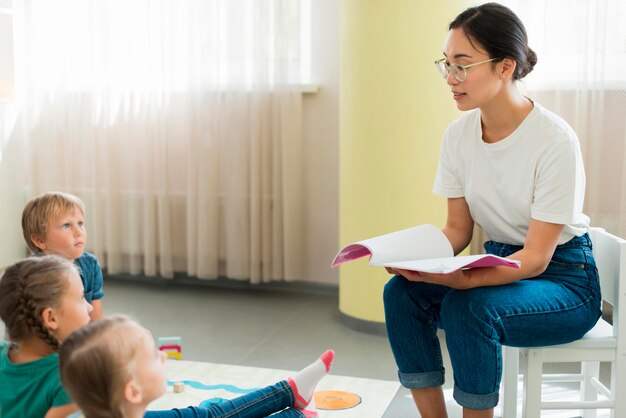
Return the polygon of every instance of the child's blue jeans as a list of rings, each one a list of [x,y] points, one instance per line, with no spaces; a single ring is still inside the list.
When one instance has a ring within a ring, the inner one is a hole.
[[[505,285],[464,290],[455,290],[444,286],[409,281],[401,276],[395,276],[386,285],[384,291],[384,304],[388,336],[399,371],[399,380],[406,388],[423,388],[441,386],[444,382],[444,370],[437,329],[443,328],[452,365],[454,381],[454,398],[461,406],[471,409],[491,409],[497,405],[502,371],[501,345],[524,347],[555,345],[578,339],[594,326],[601,314],[601,297],[597,271],[589,237],[585,234],[557,247],[548,268],[540,276]],[[520,250],[521,247],[489,241],[485,245],[486,252],[505,257]]]
[[[303,418],[304,414],[300,411],[290,407],[294,405],[295,397],[287,381],[281,381],[274,385],[263,388],[242,396],[216,404],[206,408],[202,407],[192,407],[160,411],[147,411],[143,418],[258,418],[270,416],[284,418]]]

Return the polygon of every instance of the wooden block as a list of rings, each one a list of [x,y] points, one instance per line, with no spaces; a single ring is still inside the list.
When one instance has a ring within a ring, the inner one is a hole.
[[[182,360],[182,354],[176,351],[165,351],[167,355],[167,358],[174,358],[180,360]]]
[[[173,384],[173,392],[176,393],[181,393],[183,392],[185,388],[185,384],[181,382],[177,382]]]
[[[158,338],[158,342],[157,344],[158,346],[166,344],[175,344],[181,346],[182,344],[181,345],[182,338],[178,336],[172,336],[170,337],[160,337]]]
[[[182,348],[178,345],[174,344],[167,344],[159,346],[159,350],[162,351],[168,351],[168,350],[172,351],[176,350],[174,351],[182,352]]]

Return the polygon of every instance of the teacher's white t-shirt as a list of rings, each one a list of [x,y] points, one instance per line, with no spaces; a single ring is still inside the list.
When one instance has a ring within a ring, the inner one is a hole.
[[[485,143],[482,139],[482,132],[479,109],[474,110],[452,123],[446,130],[442,140],[439,164],[433,189],[433,193],[450,198],[465,197],[474,222],[482,227],[489,239],[508,244],[523,245],[531,219],[565,225],[558,244],[564,243],[576,236],[584,235],[589,226],[589,218],[582,212],[585,188],[585,175],[578,137],[563,119],[535,103],[532,110],[514,132],[507,137],[495,143]]]

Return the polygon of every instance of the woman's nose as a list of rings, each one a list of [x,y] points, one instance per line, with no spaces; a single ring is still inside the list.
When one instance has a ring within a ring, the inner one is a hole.
[[[447,84],[450,85],[456,85],[459,83],[457,79],[455,77],[452,70],[449,70],[448,73],[446,80]]]

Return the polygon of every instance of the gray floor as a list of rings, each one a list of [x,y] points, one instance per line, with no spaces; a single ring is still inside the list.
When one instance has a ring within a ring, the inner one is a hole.
[[[119,313],[131,314],[156,336],[181,336],[184,359],[239,365],[296,370],[308,364],[328,348],[333,348],[337,354],[332,370],[332,374],[397,381],[396,368],[386,337],[351,330],[339,322],[337,290],[313,292],[259,289],[232,289],[221,287],[160,284],[105,279],[104,314]],[[383,418],[419,417],[407,390],[401,389]]]

